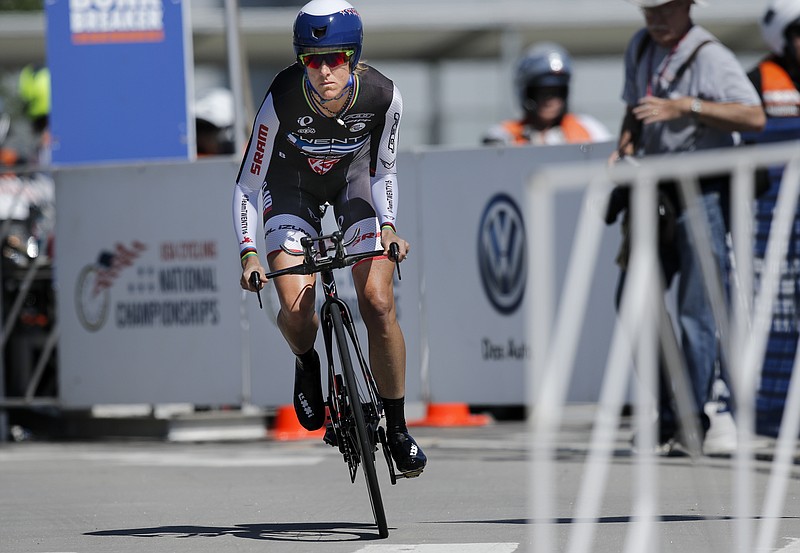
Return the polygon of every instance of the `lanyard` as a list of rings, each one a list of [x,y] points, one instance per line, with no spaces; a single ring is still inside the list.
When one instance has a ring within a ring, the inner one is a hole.
[[[681,43],[688,33],[686,33],[681,38],[671,49],[662,63],[661,68],[657,75],[654,76],[654,54],[656,49],[654,44],[650,49],[648,53],[648,78],[646,92],[649,97],[655,95],[653,83],[657,84],[660,83],[664,74]],[[665,90],[669,90],[672,80],[665,88]]]

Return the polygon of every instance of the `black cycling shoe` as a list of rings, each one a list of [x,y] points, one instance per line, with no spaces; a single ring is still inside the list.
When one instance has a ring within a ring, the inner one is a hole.
[[[325,406],[322,392],[319,357],[314,350],[314,363],[308,363],[304,366],[299,359],[296,360],[293,402],[294,409],[299,422],[306,430],[313,431],[322,427],[325,420]]]
[[[338,441],[336,433],[331,423],[327,423],[325,426],[325,433],[323,437],[323,442],[333,447],[338,447]]]
[[[390,452],[395,464],[401,475],[407,478],[418,476],[426,466],[427,458],[425,454],[406,430],[387,433],[387,440]]]

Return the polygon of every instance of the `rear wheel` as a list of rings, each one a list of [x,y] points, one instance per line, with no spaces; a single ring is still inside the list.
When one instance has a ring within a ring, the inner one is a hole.
[[[337,306],[333,306],[330,311],[334,333],[339,352],[345,384],[345,391],[353,418],[355,428],[348,429],[355,433],[352,440],[357,444],[375,521],[378,528],[380,537],[384,538],[388,537],[388,528],[375,466],[375,446],[366,425],[357,381],[350,356],[349,344],[344,327],[341,312]]]

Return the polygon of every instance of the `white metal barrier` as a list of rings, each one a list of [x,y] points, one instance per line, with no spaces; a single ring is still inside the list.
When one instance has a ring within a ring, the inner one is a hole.
[[[699,194],[698,177],[732,171],[731,211],[734,266],[729,314],[719,276],[713,264],[704,219],[691,217],[689,226],[696,243],[736,396],[738,445],[734,456],[732,513],[736,524],[735,542],[739,552],[766,551],[775,546],[778,519],[785,501],[786,485],[800,427],[800,379],[794,371],[763,505],[755,505],[754,480],[755,396],[779,282],[781,261],[785,257],[800,190],[800,153],[796,143],[762,146],[648,159],[637,167],[622,164],[610,169],[601,163],[578,166],[549,166],[534,174],[529,184],[527,199],[528,236],[532,251],[528,288],[533,296],[528,314],[529,339],[532,346],[528,395],[532,441],[530,484],[532,545],[537,552],[557,551],[553,522],[565,515],[555,507],[559,499],[575,505],[571,519],[582,523],[572,526],[566,550],[572,553],[591,551],[633,364],[636,368],[635,404],[638,450],[634,458],[631,528],[625,540],[625,552],[658,551],[657,519],[659,490],[655,455],[656,431],[654,419],[659,341],[668,359],[681,359],[659,319],[663,294],[657,255],[656,185],[660,178],[676,178],[688,205]],[[604,377],[578,495],[564,499],[556,485],[557,438],[564,420],[568,386],[574,370],[574,354],[581,341],[580,324],[586,308],[608,198],[615,182],[632,182],[632,245],[627,279],[605,367]],[[773,219],[763,273],[757,293],[753,288],[752,203],[756,168],[787,165]],[[552,208],[557,194],[583,189],[584,200],[561,299],[552,272],[556,240]],[[702,486],[702,473],[710,460],[699,455],[699,443],[689,443],[697,485]],[[690,408],[680,389],[688,390],[688,383],[678,384],[678,409],[681,420],[689,420]]]

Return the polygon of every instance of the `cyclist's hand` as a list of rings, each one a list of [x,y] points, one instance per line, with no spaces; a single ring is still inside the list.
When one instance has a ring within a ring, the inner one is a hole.
[[[240,282],[242,289],[253,292],[257,291],[251,282],[251,274],[255,272],[260,276],[260,285],[259,290],[264,287],[266,280],[266,272],[263,266],[257,261],[256,262],[247,264],[242,271]]]
[[[384,250],[384,254],[389,258],[389,253],[390,244],[394,242],[398,244],[398,255],[397,262],[402,262],[408,255],[410,248],[410,244],[406,241],[397,235],[393,229],[388,226],[381,229],[381,243]]]

